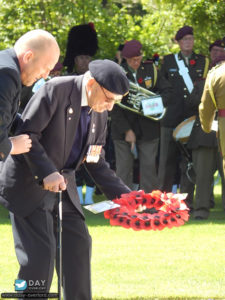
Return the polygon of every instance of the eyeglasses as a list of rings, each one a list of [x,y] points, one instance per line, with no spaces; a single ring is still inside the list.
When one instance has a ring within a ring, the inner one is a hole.
[[[103,87],[99,85],[104,95],[107,100],[108,103],[115,102],[113,103],[117,103],[121,102],[121,101],[123,97],[122,95],[114,95],[114,96],[113,98],[109,98],[106,94]]]

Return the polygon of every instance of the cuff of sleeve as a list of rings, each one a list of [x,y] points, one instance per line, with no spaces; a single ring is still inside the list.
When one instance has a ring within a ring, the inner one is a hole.
[[[13,143],[12,142],[10,138],[9,139],[11,146],[11,148],[9,153],[12,153],[14,149]]]

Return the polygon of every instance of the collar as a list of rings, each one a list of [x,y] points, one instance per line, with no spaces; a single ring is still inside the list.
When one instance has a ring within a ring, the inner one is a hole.
[[[128,69],[133,73],[131,74],[136,74],[137,72],[137,70],[135,70],[132,68],[127,64]]]
[[[86,90],[87,78],[86,79],[84,75],[82,83],[82,89],[81,100],[81,104],[82,108],[84,106],[88,106],[88,103]]]
[[[194,55],[195,57],[195,53],[193,50],[192,52],[189,56],[185,56],[181,51],[178,53],[178,58],[181,59],[189,58],[187,59],[189,59],[193,57]]]

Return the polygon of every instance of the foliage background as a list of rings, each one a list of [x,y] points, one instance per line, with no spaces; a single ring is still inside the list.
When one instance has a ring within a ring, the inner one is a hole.
[[[217,39],[224,37],[225,33],[225,1],[221,0],[138,0],[76,0],[16,0],[12,1],[4,0],[0,0],[0,49],[12,46],[18,37],[27,31],[36,28],[42,28],[51,32],[57,39],[61,48],[62,58],[65,53],[68,31],[72,26],[84,23],[93,22],[98,33],[99,45],[99,50],[95,56],[99,58],[114,58],[118,45],[130,39],[139,39],[143,44],[144,53],[146,58],[151,58],[153,54],[157,52],[161,56],[177,50],[177,46],[173,39],[176,32],[182,25],[189,25],[193,26],[195,35],[195,51],[203,54],[208,55],[208,48],[209,44]]]

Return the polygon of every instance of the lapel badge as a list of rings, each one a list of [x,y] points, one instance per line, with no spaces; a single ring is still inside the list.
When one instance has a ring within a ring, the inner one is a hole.
[[[73,114],[73,110],[71,106],[68,110],[69,115],[70,114]]]
[[[95,133],[95,124],[93,124],[92,131],[92,133]]]

